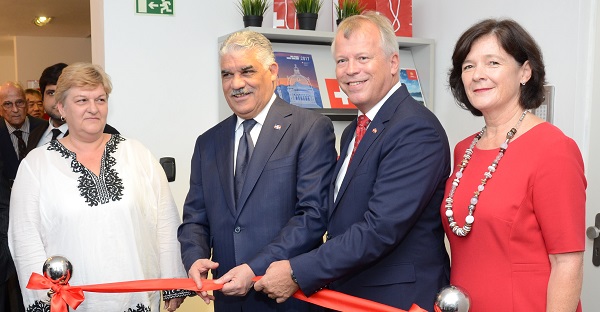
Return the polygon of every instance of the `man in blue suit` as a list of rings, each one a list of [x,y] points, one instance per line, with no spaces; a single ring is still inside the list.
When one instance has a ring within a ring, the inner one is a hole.
[[[26,95],[23,89],[18,83],[8,82],[0,85],[0,127],[0,311],[13,312],[25,311],[22,297],[14,264],[8,248],[8,240],[7,236],[8,230],[9,205],[11,193],[11,188],[21,161],[28,151],[26,147],[35,145],[30,134],[38,128],[43,127],[44,120],[27,115]]]
[[[232,34],[224,41],[220,50],[220,61],[223,92],[229,106],[234,114],[198,137],[192,160],[190,187],[183,210],[183,222],[178,231],[184,266],[200,288],[210,269],[219,283],[225,283],[221,292],[215,292],[214,297],[204,292],[199,293],[206,303],[215,298],[215,311],[309,311],[317,307],[294,299],[281,306],[263,294],[252,289],[252,277],[263,274],[271,262],[296,256],[319,246],[322,242],[327,212],[328,189],[336,159],[335,138],[331,121],[323,115],[288,104],[274,94],[278,70],[270,42],[261,34],[250,31],[243,31]]]
[[[20,84],[12,82],[6,82],[0,86],[0,104],[2,104],[1,111],[2,118],[0,118],[0,147],[4,163],[4,174],[9,181],[11,188],[15,178],[16,173],[22,159],[31,149],[35,148],[37,143],[31,134],[43,127],[46,122],[45,120],[27,115],[27,106],[25,93]],[[20,152],[17,136],[18,132],[24,144],[24,150]],[[24,154],[18,155],[22,152]]]
[[[444,191],[444,185],[450,171],[449,146],[444,129],[432,112],[411,97],[406,87],[399,82],[399,55],[397,42],[389,21],[383,15],[369,14],[347,18],[339,26],[332,47],[338,81],[342,89],[359,109],[358,118],[344,130],[341,141],[341,156],[335,168],[331,185],[326,242],[322,246],[302,255],[273,263],[254,288],[282,302],[299,289],[308,296],[325,287],[406,310],[414,303],[432,312],[436,291],[449,283],[449,260],[444,243],[444,234],[439,211]]]

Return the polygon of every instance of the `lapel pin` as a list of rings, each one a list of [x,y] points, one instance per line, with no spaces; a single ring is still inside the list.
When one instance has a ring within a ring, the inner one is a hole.
[[[274,126],[274,129],[279,130],[281,129],[281,125],[277,124]]]
[[[376,129],[378,128],[373,128],[372,131],[372,133],[376,134],[378,130]]]

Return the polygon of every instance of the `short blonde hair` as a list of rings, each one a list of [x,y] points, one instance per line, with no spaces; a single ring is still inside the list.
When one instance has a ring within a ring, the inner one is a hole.
[[[331,46],[331,51],[334,55],[335,43],[335,39],[339,33],[343,33],[344,38],[348,39],[352,34],[352,33],[361,29],[366,21],[375,25],[379,31],[381,47],[386,55],[390,56],[394,54],[399,54],[399,45],[394,31],[390,21],[387,17],[375,11],[367,11],[360,15],[354,15],[344,19],[338,27]]]
[[[74,87],[88,88],[93,89],[100,85],[102,85],[108,97],[112,90],[112,86],[110,78],[100,66],[89,63],[79,62],[68,66],[63,70],[58,80],[55,95],[57,102],[64,103],[69,90]]]

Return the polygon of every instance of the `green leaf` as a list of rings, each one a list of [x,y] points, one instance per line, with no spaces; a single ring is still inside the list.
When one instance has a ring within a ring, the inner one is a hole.
[[[297,13],[313,13],[318,14],[323,4],[323,0],[294,0],[293,3],[295,7]]]
[[[361,5],[359,0],[340,0],[339,4],[335,4],[337,16],[337,20],[342,20],[350,16],[356,15],[360,15],[365,9],[365,5]]]
[[[269,0],[240,0],[237,5],[240,12],[243,16],[263,16],[267,10],[270,6]]]

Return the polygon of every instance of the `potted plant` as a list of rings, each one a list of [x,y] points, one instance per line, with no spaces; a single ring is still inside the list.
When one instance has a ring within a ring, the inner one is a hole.
[[[336,19],[337,26],[344,19],[350,16],[363,14],[361,13],[365,10],[365,6],[360,4],[360,0],[339,0],[339,3],[335,5],[336,10],[337,14],[337,21]]]
[[[316,23],[318,16],[318,14],[323,4],[323,0],[294,0],[293,3],[295,7],[297,17],[300,29],[312,30],[316,30]]]
[[[240,0],[238,3],[238,8],[243,17],[244,23],[244,27],[255,26],[262,27],[263,16],[269,7],[270,5],[268,0]]]

